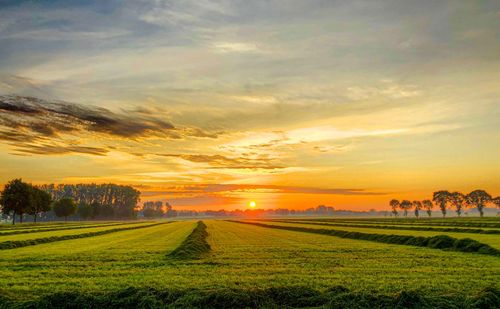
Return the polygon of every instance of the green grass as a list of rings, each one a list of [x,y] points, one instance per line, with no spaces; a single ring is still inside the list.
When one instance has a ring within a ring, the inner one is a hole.
[[[500,257],[500,251],[490,246],[468,238],[457,239],[446,235],[438,235],[430,237],[426,237],[409,235],[398,235],[349,231],[334,229],[329,229],[313,228],[301,226],[287,225],[266,224],[257,222],[245,221],[232,221],[243,224],[248,224],[268,228],[302,232],[334,236],[336,237],[370,241],[393,244],[426,247],[436,249],[484,254]]]
[[[300,224],[321,225],[333,226],[342,227],[351,227],[372,228],[383,229],[404,230],[427,231],[465,233],[492,234],[500,234],[500,229],[484,228],[456,227],[441,227],[418,225],[419,226],[409,225],[404,225],[374,224],[340,223],[342,222],[327,222],[319,220],[318,221],[308,220],[302,220],[285,219],[281,220],[263,220],[261,221],[300,223]]]
[[[66,222],[62,221],[57,221],[55,222],[45,222],[35,223],[31,222],[27,223],[17,223],[14,225],[7,223],[0,224],[0,231],[16,230],[31,229],[37,229],[50,228],[60,226],[81,226],[89,224],[95,224],[100,222],[92,221],[70,221]],[[106,221],[106,223],[113,223],[115,222]],[[104,221],[100,223],[105,223]]]
[[[424,218],[417,219],[415,218],[299,218],[297,219],[306,221],[310,220],[317,221],[349,223],[368,224],[404,225],[410,225],[439,226],[466,227],[487,228],[500,228],[500,218],[496,217],[472,218],[448,218],[444,219],[440,218]]]
[[[203,221],[199,221],[196,226],[188,237],[182,242],[180,246],[167,255],[172,258],[184,260],[189,259],[199,259],[203,256],[210,251],[210,246],[206,240],[208,234],[206,230],[206,226]]]
[[[434,231],[421,231],[405,230],[383,229],[372,227],[338,227],[330,225],[315,225],[314,228],[336,230],[354,232],[377,234],[412,236],[431,237],[441,235],[446,235],[458,239],[469,238],[488,245],[496,249],[500,249],[500,235],[496,234],[487,234],[446,232]],[[309,228],[313,228],[313,226],[309,224],[303,223],[288,222],[283,220],[272,221],[272,225],[295,226]]]
[[[56,231],[64,230],[81,229],[99,227],[105,227],[123,225],[127,225],[131,222],[118,222],[116,223],[106,223],[96,224],[74,225],[62,225],[46,227],[41,228],[19,229],[13,229],[8,231],[4,231],[0,232],[0,237],[10,235],[23,234],[43,232]],[[142,223],[141,221],[136,223]],[[0,242],[1,240],[3,238],[0,238]]]
[[[135,230],[122,231],[105,235],[61,241],[16,249],[0,251],[0,295],[14,301],[39,301],[33,306],[40,307],[67,304],[71,301],[96,307],[133,307],[139,303],[145,306],[174,304],[178,307],[195,307],[254,306],[275,307],[279,305],[300,306],[328,306],[359,307],[380,304],[391,307],[400,302],[411,301],[428,307],[444,301],[459,308],[483,299],[493,299],[500,287],[500,258],[490,256],[341,238],[300,232],[280,230],[224,221],[204,220],[210,252],[195,260],[176,260],[166,256],[182,244],[198,225],[192,221],[182,221]]]
[[[65,235],[59,236],[54,236],[24,240],[10,241],[0,242],[0,250],[14,249],[22,247],[31,246],[48,243],[73,239],[85,238],[99,236],[107,234],[119,232],[129,230],[134,230],[151,227],[157,225],[167,223],[166,222],[162,223],[157,223],[136,225],[114,228],[96,231],[87,232],[78,234]]]
[[[86,226],[79,226],[75,229],[63,229],[52,231],[51,230],[47,231],[46,230],[33,233],[15,234],[5,235],[0,237],[0,243],[11,241],[19,241],[32,240],[41,238],[54,237],[58,237],[86,233],[102,231],[114,228],[114,226],[104,225],[89,228]],[[120,227],[125,227],[151,224],[147,222],[135,223],[137,222],[130,222]]]

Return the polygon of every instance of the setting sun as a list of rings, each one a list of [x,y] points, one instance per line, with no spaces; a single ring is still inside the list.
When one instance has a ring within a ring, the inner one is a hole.
[[[256,206],[256,202],[254,201],[250,201],[249,206],[251,208],[255,208]]]

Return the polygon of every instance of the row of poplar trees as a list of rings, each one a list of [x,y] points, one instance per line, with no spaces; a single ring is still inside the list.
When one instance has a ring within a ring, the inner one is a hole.
[[[94,218],[102,218],[131,219],[136,217],[136,207],[140,199],[140,192],[130,186],[125,186],[113,184],[78,184],[74,185],[64,184],[56,185],[52,184],[48,185],[35,186],[24,182],[20,179],[14,179],[6,184],[4,190],[1,192],[0,201],[1,210],[4,215],[12,215],[13,223],[18,215],[21,223],[24,213],[33,216],[35,223],[37,217],[46,212],[53,211],[56,216],[66,218],[76,213],[83,219]]]

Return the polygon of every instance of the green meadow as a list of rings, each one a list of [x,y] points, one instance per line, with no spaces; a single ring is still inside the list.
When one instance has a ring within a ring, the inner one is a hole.
[[[500,235],[473,233],[442,233],[438,231],[398,230],[380,228],[388,223],[379,219],[363,220],[367,227],[334,226],[330,221],[312,220],[299,223],[295,220],[207,220],[202,222],[190,221],[61,223],[53,224],[20,225],[3,229],[4,233],[29,229],[29,233],[0,235],[0,243],[30,240],[29,245],[0,250],[0,305],[6,307],[142,307],[320,307],[349,307],[354,299],[357,307],[396,307],[406,302],[424,307],[489,307],[499,304],[500,274],[500,257],[494,254],[484,254],[402,244],[394,244],[371,240],[348,238],[316,233],[317,229],[333,229],[380,234],[432,237],[438,235],[447,235],[455,239],[469,238],[500,249]],[[303,231],[287,230],[276,227],[306,227]],[[61,240],[60,236],[75,236],[79,238]],[[47,242],[37,244],[37,239],[51,239]],[[472,223],[465,220],[455,220],[454,222]],[[500,220],[488,220],[492,223],[500,223]],[[346,219],[344,225],[354,222]],[[77,236],[91,232],[84,237]]]

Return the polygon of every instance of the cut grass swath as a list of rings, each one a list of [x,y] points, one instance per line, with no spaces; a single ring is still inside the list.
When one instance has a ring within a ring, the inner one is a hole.
[[[445,235],[439,235],[431,237],[421,237],[402,235],[380,234],[367,233],[347,231],[338,230],[320,229],[292,226],[284,226],[232,220],[227,221],[244,224],[248,224],[262,227],[280,229],[286,230],[319,234],[334,236],[344,238],[365,240],[386,243],[408,245],[437,249],[450,250],[464,252],[474,252],[487,255],[500,256],[500,251],[490,246],[468,238],[460,239],[455,238]]]
[[[500,228],[500,223],[489,221],[484,218],[484,222],[471,222],[462,220],[450,219],[446,219],[446,221],[440,221],[432,219],[382,219],[378,218],[372,219],[346,219],[342,218],[332,219],[316,218],[314,219],[299,219],[297,220],[304,221],[339,222],[344,223],[363,224],[373,224],[396,225],[421,226],[423,225],[427,226],[446,227],[459,227],[482,228]]]
[[[33,301],[23,302],[16,302],[6,298],[0,298],[0,307],[33,308],[72,308],[76,307],[87,308],[231,308],[302,308],[307,307],[350,308],[498,308],[500,304],[500,292],[494,288],[486,288],[472,295],[465,296],[457,293],[450,295],[430,295],[411,289],[392,294],[378,294],[367,291],[357,292],[342,286],[335,286],[323,291],[319,291],[306,286],[286,286],[263,289],[225,289],[207,290],[187,289],[181,290],[160,290],[152,288],[129,288],[113,292],[92,294],[65,292],[51,294]]]
[[[420,226],[406,226],[384,225],[364,224],[332,223],[328,223],[321,221],[299,220],[262,220],[265,221],[274,221],[292,223],[298,223],[302,224],[331,226],[350,227],[381,229],[405,230],[428,231],[448,232],[459,233],[466,233],[489,234],[500,234],[500,230],[486,230],[475,228],[464,228],[446,227],[440,228]]]
[[[125,222],[109,224],[95,224],[71,226],[67,226],[50,228],[32,229],[31,230],[27,229],[17,230],[5,232],[0,232],[0,237],[2,236],[22,234],[36,233],[41,232],[60,231],[64,230],[83,229],[89,228],[118,226],[119,225],[127,225],[141,223],[145,223],[140,221],[138,222]]]
[[[190,260],[188,259],[197,259],[201,258],[204,254],[210,251],[210,246],[206,240],[208,234],[206,230],[206,224],[202,221],[198,221],[196,226],[191,233],[175,250],[171,252],[168,256],[175,259]]]
[[[57,236],[40,238],[27,240],[10,241],[0,242],[0,250],[14,249],[17,248],[42,244],[60,241],[97,236],[123,231],[138,229],[155,226],[161,224],[171,223],[169,222],[161,222],[163,223],[158,223],[146,225],[128,227],[124,228],[117,228],[106,230],[94,232],[90,232],[81,234],[71,235]]]

